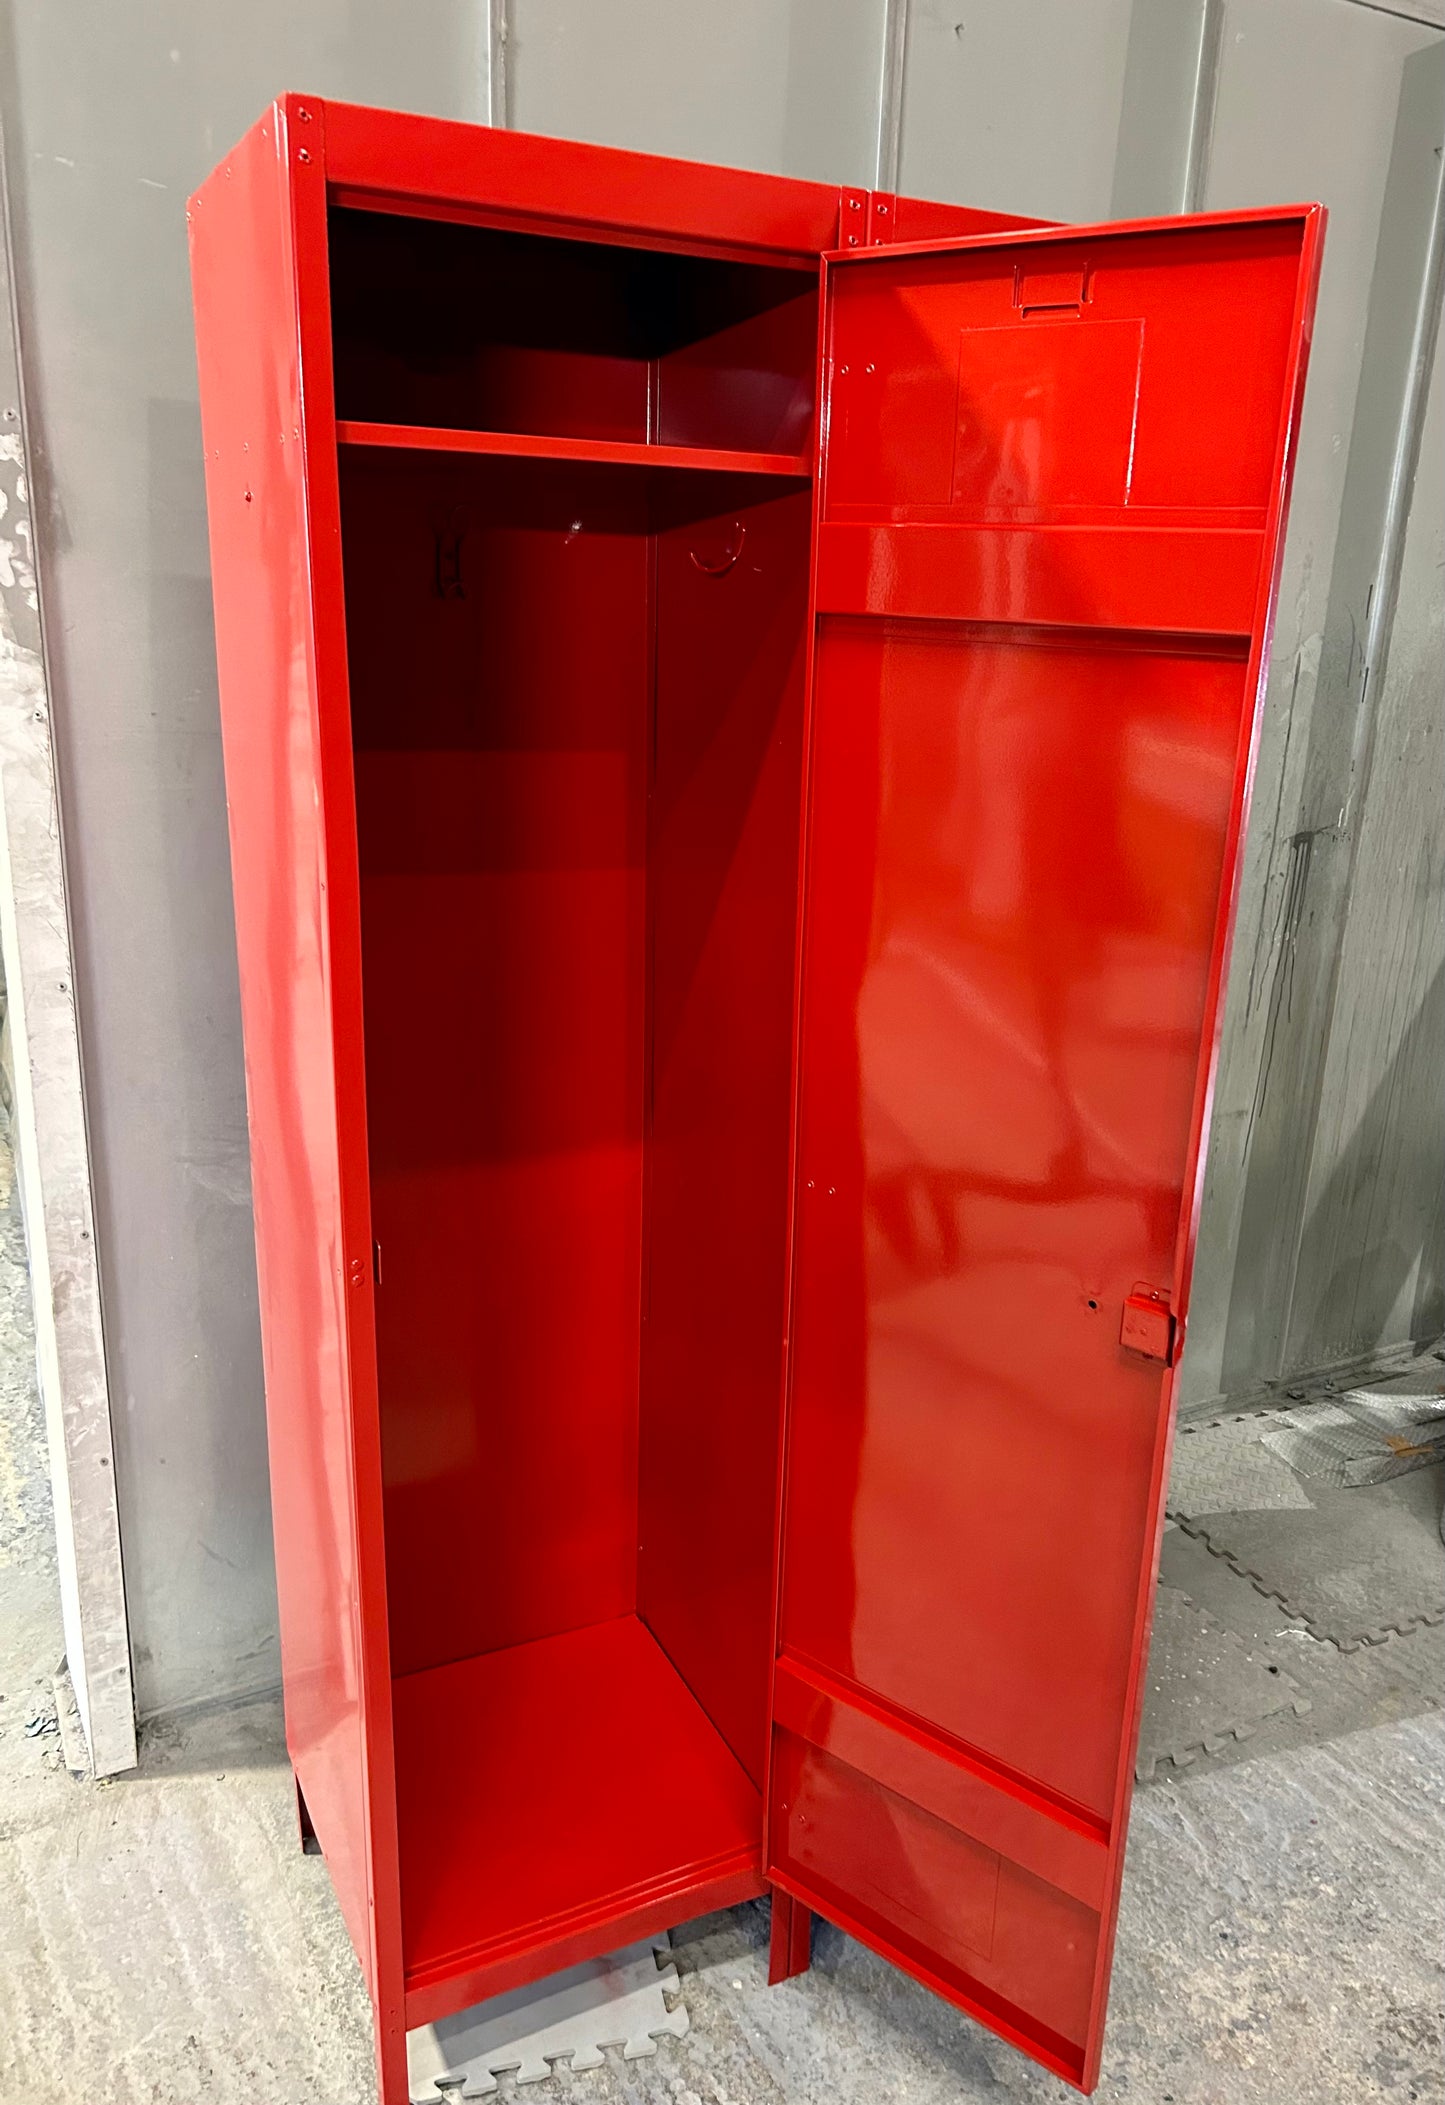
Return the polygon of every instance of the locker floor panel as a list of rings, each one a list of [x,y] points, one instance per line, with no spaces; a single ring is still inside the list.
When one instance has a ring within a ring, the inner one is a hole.
[[[393,1685],[408,2021],[566,1964],[585,1950],[615,1946],[619,1916],[645,1924],[649,1907],[660,1907],[659,1925],[760,1890],[761,1807],[753,1785],[640,1618],[628,1616],[396,1679]]]

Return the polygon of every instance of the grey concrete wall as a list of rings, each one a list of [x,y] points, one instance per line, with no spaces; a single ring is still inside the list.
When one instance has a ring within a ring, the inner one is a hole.
[[[1414,1281],[1438,1277],[1439,1154],[1428,1148],[1445,1088],[1444,1039],[1430,1049],[1416,1018],[1427,1003],[1438,900],[1421,901],[1417,878],[1432,864],[1438,870],[1445,833],[1439,798],[1396,836],[1411,873],[1394,897],[1371,908],[1372,864],[1360,864],[1356,849],[1377,828],[1394,829],[1411,785],[1396,730],[1375,746],[1371,727],[1385,710],[1393,725],[1405,662],[1418,665],[1420,642],[1438,604],[1417,568],[1400,621],[1384,627],[1381,659],[1366,672],[1372,610],[1386,587],[1392,552],[1389,491],[1403,449],[1412,447],[1412,360],[1423,298],[1439,265],[1441,146],[1445,137],[1445,43],[1437,31],[1338,0],[1231,0],[1226,14],[1201,201],[1209,208],[1256,202],[1263,195],[1323,196],[1331,208],[1213,1129],[1186,1398],[1247,1394],[1276,1376],[1346,1363],[1445,1324],[1438,1287],[1416,1295]],[[1419,538],[1438,532],[1445,511],[1445,460],[1429,460],[1397,525]],[[1387,1291],[1378,1261],[1372,1279],[1345,1288],[1369,1241],[1402,1242],[1387,1262],[1399,1276]],[[1410,923],[1414,947],[1394,965],[1379,944],[1379,911]],[[1386,1076],[1394,1037],[1407,1031],[1425,1063]],[[1382,654],[1393,625],[1413,638],[1392,673]],[[1363,1131],[1361,1084],[1384,1088],[1375,1124]],[[1369,1194],[1345,1203],[1336,1175],[1352,1150],[1349,1188]],[[1365,1012],[1383,1028],[1375,1037],[1361,1029]]]
[[[486,8],[477,0],[326,0],[235,9],[170,0],[5,0],[5,113],[41,536],[41,571],[75,933],[129,1600],[141,1709],[154,1711],[270,1684],[276,1672],[254,1270],[183,215],[185,194],[282,86],[479,120],[488,108]],[[1426,997],[1440,979],[1437,923],[1396,913],[1403,877],[1434,898],[1441,864],[1438,809],[1420,785],[1439,716],[1439,477],[1422,474],[1402,547],[1399,615],[1346,877],[1318,915],[1317,1072],[1294,1094],[1276,1055],[1266,1122],[1255,1107],[1268,1039],[1268,998],[1298,968],[1297,847],[1305,789],[1299,740],[1318,720],[1354,750],[1352,689],[1325,681],[1337,610],[1358,609],[1339,562],[1369,571],[1370,523],[1408,380],[1399,332],[1369,320],[1426,266],[1419,233],[1431,126],[1428,71],[1445,39],[1420,21],[1337,0],[914,0],[904,61],[900,185],[915,192],[1066,219],[1178,209],[1193,189],[1210,206],[1322,196],[1334,212],[1242,929],[1256,995],[1233,1006],[1190,1367],[1197,1396],[1405,1333],[1429,1314],[1439,1172],[1439,1033],[1431,1050]],[[512,0],[507,72],[509,121],[531,129],[841,181],[874,179],[885,0]],[[1288,1278],[1264,1293],[1236,1253],[1297,1156],[1308,1171],[1283,1213]],[[1360,1252],[1369,1256],[1346,1320],[1333,1285]],[[1371,436],[1356,468],[1351,438],[1362,415]],[[1418,784],[1403,827],[1397,781]],[[1406,200],[1409,232],[1383,246]],[[1350,478],[1355,525],[1341,541]]]
[[[71,903],[127,1590],[138,1703],[144,1713],[273,1684],[278,1672],[247,1146],[184,214],[188,193],[282,84],[477,118],[484,107],[484,63],[471,6],[412,0],[407,9],[257,0],[243,11],[164,0],[99,8],[82,0],[17,0],[7,13],[6,129],[45,627]]]

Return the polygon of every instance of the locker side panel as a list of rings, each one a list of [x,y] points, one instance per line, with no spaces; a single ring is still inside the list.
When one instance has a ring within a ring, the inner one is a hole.
[[[192,199],[189,215],[249,1117],[288,1749],[376,2009],[385,2095],[405,2095],[399,1900],[360,1027],[359,927],[325,262],[325,173],[319,112],[293,97],[274,106]]]

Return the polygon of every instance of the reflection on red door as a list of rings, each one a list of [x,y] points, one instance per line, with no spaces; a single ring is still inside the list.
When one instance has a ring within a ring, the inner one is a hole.
[[[1171,1375],[1125,1326],[1125,1302],[1154,1290],[1165,1344],[1185,1314],[1195,1189],[1236,853],[1315,267],[1318,215],[1296,212],[1137,230],[1089,230],[841,260],[832,264],[824,382],[828,413],[817,555],[783,1563],[769,1834],[770,1875],[1086,2087],[1095,2079],[1168,1445]]]

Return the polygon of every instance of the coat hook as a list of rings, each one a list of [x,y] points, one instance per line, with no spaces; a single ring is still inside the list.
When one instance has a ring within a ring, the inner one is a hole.
[[[695,548],[690,551],[691,561],[698,570],[709,576],[721,577],[734,567],[739,558],[746,539],[747,527],[742,521],[733,521],[732,542],[719,554],[702,554]]]

